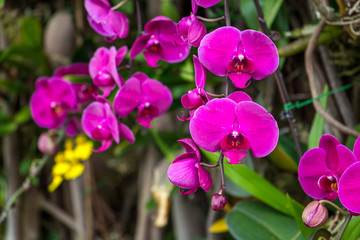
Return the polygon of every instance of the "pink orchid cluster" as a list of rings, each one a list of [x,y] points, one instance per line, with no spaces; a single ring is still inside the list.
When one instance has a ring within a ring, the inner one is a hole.
[[[184,108],[189,110],[189,117],[178,118],[182,121],[190,121],[189,130],[192,139],[183,139],[179,141],[185,149],[186,153],[182,154],[175,159],[168,169],[169,180],[175,185],[180,186],[180,193],[184,195],[195,193],[200,186],[206,191],[210,189],[212,182],[210,173],[202,167],[216,167],[220,164],[211,165],[201,162],[199,148],[212,152],[222,151],[220,156],[225,156],[229,164],[240,164],[244,162],[249,152],[256,157],[264,157],[271,153],[277,145],[279,134],[277,122],[265,108],[256,103],[244,92],[238,91],[221,98],[212,98],[219,95],[209,94],[205,89],[207,70],[218,76],[226,76],[231,79],[235,87],[242,88],[249,86],[251,78],[259,80],[269,76],[278,68],[279,58],[275,44],[267,36],[260,32],[252,30],[241,31],[233,27],[228,26],[219,28],[207,34],[205,26],[196,18],[197,6],[209,7],[220,1],[210,1],[192,0],[192,14],[182,19],[178,24],[179,35],[176,43],[180,46],[186,42],[198,48],[198,57],[194,55],[193,58],[196,88],[181,97],[181,101]],[[222,187],[219,192],[214,194],[212,200],[212,206],[214,210],[222,210],[226,203]]]
[[[349,213],[356,216],[360,214],[360,138],[357,139],[354,145],[353,151],[349,150],[346,146],[342,145],[333,135],[323,135],[320,140],[318,148],[314,148],[307,151],[300,160],[298,171],[300,184],[307,195],[318,200],[324,199],[332,201],[338,197],[340,201],[349,211]]]

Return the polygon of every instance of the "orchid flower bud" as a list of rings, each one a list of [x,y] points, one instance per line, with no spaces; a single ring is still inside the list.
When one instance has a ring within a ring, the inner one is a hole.
[[[56,142],[54,135],[49,134],[49,133],[46,132],[41,134],[38,140],[38,149],[43,153],[52,155],[56,153],[58,148]]]
[[[318,227],[322,225],[327,221],[328,217],[328,213],[327,208],[322,205],[319,201],[312,201],[312,202],[308,204],[304,210],[302,215],[302,219],[304,223],[307,227],[314,228]]]
[[[216,193],[214,195],[213,193],[211,204],[213,210],[215,211],[219,211],[223,209],[227,203],[227,201],[224,195]]]

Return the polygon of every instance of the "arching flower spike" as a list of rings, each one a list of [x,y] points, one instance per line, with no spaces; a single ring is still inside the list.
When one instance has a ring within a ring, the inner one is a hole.
[[[188,55],[191,47],[189,44],[176,45],[175,42],[178,34],[177,29],[176,23],[166,17],[159,16],[149,21],[145,26],[145,33],[136,40],[130,51],[130,57],[134,58],[143,51],[144,56],[149,66],[153,67],[157,67],[157,62],[161,59],[167,62],[171,63],[180,62],[184,60]]]
[[[201,42],[198,52],[200,62],[211,72],[219,76],[225,76],[227,73],[229,77],[233,82],[234,86],[238,88],[246,88],[250,83],[250,78],[252,77],[256,80],[262,79],[272,74],[277,69],[279,62],[279,58],[275,44],[267,36],[260,32],[252,30],[241,31],[233,27],[228,26],[219,28],[205,36]]]
[[[177,141],[182,144],[186,151],[186,153],[182,154],[175,159],[168,169],[168,176],[170,181],[181,188],[180,191],[181,194],[186,195],[196,192],[199,187],[203,188],[206,192],[209,190],[212,184],[212,180],[210,175],[208,171],[204,169],[200,166],[200,152],[193,140],[189,139],[182,139]],[[188,191],[184,191],[184,189],[189,189]]]
[[[276,120],[261,106],[251,101],[250,97],[245,93],[238,91],[228,96],[228,98],[214,99],[197,109],[193,117],[190,121],[190,132],[193,139],[197,145],[205,150],[212,152],[222,150],[224,155],[229,159],[230,163],[234,164],[238,164],[243,162],[247,154],[246,150],[250,150],[255,157],[264,157],[273,151],[278,141],[279,131]]]
[[[327,199],[331,201],[338,197],[339,181],[345,170],[351,165],[356,162],[355,156],[348,148],[343,145],[332,135],[323,135],[320,140],[318,148],[314,148],[307,151],[300,160],[298,171],[300,183],[305,193],[315,199]]]

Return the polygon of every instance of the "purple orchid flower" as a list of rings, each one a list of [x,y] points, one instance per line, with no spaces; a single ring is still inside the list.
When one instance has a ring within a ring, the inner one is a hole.
[[[210,100],[210,98],[204,89],[206,81],[206,70],[201,64],[198,58],[194,55],[193,54],[193,58],[195,73],[195,83],[197,88],[193,90],[189,90],[188,93],[182,96],[181,101],[184,108],[189,109],[190,117],[188,118],[183,117],[182,119],[178,119],[182,121],[189,120],[192,118],[193,114],[197,108],[203,105]]]
[[[176,43],[180,45],[181,45],[188,42],[191,45],[195,47],[199,47],[201,41],[206,34],[207,32],[205,25],[200,21],[198,19],[196,15],[195,16],[196,12],[192,12],[190,16],[182,18],[177,25],[178,30],[179,34],[177,40],[176,38]]]
[[[229,77],[233,82],[234,86],[238,88],[246,88],[250,83],[250,78],[252,77],[257,80],[262,79],[272,74],[277,69],[279,62],[279,58],[275,44],[264,34],[258,31],[250,30],[241,31],[233,27],[228,26],[219,28],[205,36],[201,42],[198,51],[199,60],[209,71],[219,76],[225,76],[227,73]]]
[[[132,132],[125,124],[118,122],[116,117],[109,102],[102,98],[98,98],[96,101],[92,103],[84,110],[81,121],[84,132],[91,138],[98,141],[101,141],[101,147],[93,151],[100,152],[104,151],[111,146],[113,140],[118,144],[121,136],[129,142],[132,143],[136,140]]]
[[[68,116],[68,113],[74,110],[76,106],[76,95],[70,83],[64,80],[60,77],[49,77],[51,78],[42,77],[37,80],[36,85],[36,89],[31,98],[30,103],[30,107],[32,116],[36,124],[44,128],[48,128],[55,129],[61,127],[65,122]]]
[[[136,120],[143,126],[150,128],[151,126],[150,124],[153,119],[161,115],[166,112],[169,108],[172,102],[172,98],[171,91],[167,87],[157,80],[151,79],[143,73],[137,72],[128,79],[125,84],[117,93],[114,100],[114,108],[116,113],[121,117],[125,117],[129,115],[135,108],[137,108],[138,116]]]
[[[96,87],[92,84],[86,83],[71,83],[72,86],[76,95],[78,105],[80,105],[91,100],[94,100],[96,95],[97,95],[97,91]],[[65,78],[70,75],[72,76],[76,76],[89,77],[89,64],[87,63],[75,63],[68,66],[58,68],[54,73],[54,76],[57,76]]]
[[[346,169],[351,165],[357,161],[354,154],[349,149],[343,145],[332,135],[323,135],[320,140],[318,148],[314,148],[307,151],[300,160],[298,171],[299,179],[301,185],[306,194],[315,199],[327,199],[331,201],[338,197],[339,181]]]
[[[91,27],[99,34],[105,37],[105,40],[111,42],[118,38],[124,38],[128,36],[129,28],[129,22],[125,14],[121,12],[112,10],[110,3],[106,0],[85,0],[85,7],[88,13],[88,20]]]
[[[130,51],[130,57],[135,58],[139,53],[143,52],[145,58],[150,67],[157,67],[157,62],[161,59],[167,62],[171,63],[180,62],[184,60],[188,55],[191,47],[189,44],[176,45],[175,42],[178,35],[176,23],[166,17],[159,16],[149,21],[145,26],[145,33],[136,40]]]
[[[231,94],[226,98],[212,100],[197,109],[193,117],[190,121],[190,133],[195,143],[200,147],[207,151],[214,152],[221,150],[225,156],[229,159],[229,163],[234,164],[242,163],[247,155],[246,151],[250,149],[252,153],[255,157],[264,157],[273,151],[277,144],[279,135],[279,131],[276,120],[261,106],[256,103],[252,102],[250,97],[244,92],[239,91]]]
[[[205,191],[209,191],[212,184],[212,180],[209,172],[201,167],[200,162],[201,159],[200,152],[193,140],[186,138],[177,141],[182,144],[186,151],[186,153],[182,154],[175,159],[168,169],[168,176],[170,181],[181,188],[180,191],[181,194],[186,195],[196,192],[199,187],[203,188]],[[188,191],[184,191],[184,189],[189,189]]]
[[[349,166],[344,172],[339,181],[338,193],[340,202],[347,208],[352,215],[357,216],[360,214],[360,156],[360,137],[355,141],[353,152],[356,158],[356,162]]]
[[[119,66],[127,52],[127,47],[125,46],[121,47],[118,52],[114,46],[109,49],[105,48],[106,47],[101,47],[97,49],[94,55],[91,59],[89,65],[89,71],[92,78],[95,86],[99,87],[103,92],[102,97],[107,97],[117,84],[120,88],[124,83],[123,78],[119,75],[117,70],[117,66]]]

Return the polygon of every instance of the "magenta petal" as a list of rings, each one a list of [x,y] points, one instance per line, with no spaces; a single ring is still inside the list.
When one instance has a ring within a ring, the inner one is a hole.
[[[222,151],[225,157],[227,157],[229,159],[229,163],[232,164],[240,164],[244,162],[246,160],[244,159],[247,155],[247,152],[240,149],[231,148]],[[244,161],[241,161],[242,160]]]
[[[236,88],[245,88],[249,86],[250,82],[251,75],[246,73],[241,72],[238,72],[234,73],[228,73],[229,78],[232,80],[233,84]]]
[[[199,60],[208,70],[216,75],[221,76],[225,76],[227,72],[227,64],[232,60],[234,55],[237,51],[240,40],[241,32],[237,28],[231,27],[221,27],[206,35],[201,42],[198,51]]]
[[[326,157],[326,161],[329,168],[329,169],[334,170],[337,168],[339,160],[336,146],[340,144],[340,143],[335,137],[331,135],[325,134],[320,139],[319,143],[319,147],[325,150],[327,154]]]
[[[196,160],[192,158],[187,158],[174,162],[169,166],[168,171],[168,175],[169,179],[173,184],[186,189],[198,188],[200,184],[199,181],[198,174],[198,170],[195,166]]]
[[[170,42],[174,42],[177,34],[177,26],[175,22],[168,18],[163,16],[159,16],[152,19],[152,20],[145,24],[144,31],[150,34],[152,34],[158,36],[161,40]]]
[[[255,157],[263,157],[267,155],[273,151],[277,144],[279,135],[279,130],[276,121],[271,114],[266,111],[266,109],[256,103],[249,101],[244,101],[237,104],[235,111],[237,118],[239,126],[239,132],[245,137],[249,140],[251,146],[250,150]]]
[[[204,88],[206,83],[206,70],[200,62],[198,58],[194,55],[193,56],[194,67],[195,77],[195,83],[197,88]]]
[[[161,115],[167,111],[171,105],[172,101],[172,97],[171,92],[168,87],[164,85],[160,82],[156,80],[152,79],[148,79],[142,83],[142,90],[143,96],[151,105],[151,106],[156,108],[158,112],[155,116],[154,114],[153,117],[156,117]]]
[[[236,102],[237,103],[244,101],[252,101],[252,100],[249,95],[248,95],[244,92],[241,91],[237,91],[232,93],[226,98],[228,98]]]
[[[188,195],[196,192],[198,188],[191,188],[193,189],[188,189],[190,190],[186,191],[183,189],[179,189],[179,192],[183,195]]]
[[[157,63],[161,58],[161,57],[160,53],[156,52],[146,51],[144,52],[144,56],[149,66],[153,67],[154,68],[158,67]]]
[[[107,15],[109,12],[111,7],[108,1],[104,0],[86,0],[85,3],[85,7],[88,13],[94,21],[99,22],[103,20]]]
[[[189,138],[179,139],[178,141],[184,148],[187,153],[195,153],[196,155],[196,159],[199,163],[201,158],[200,152],[197,146],[193,140]]]
[[[101,141],[101,147],[98,149],[93,149],[94,152],[102,152],[106,150],[110,147],[112,143],[112,139],[109,139]]]
[[[199,166],[198,170],[199,180],[200,185],[206,192],[209,191],[212,185],[212,181],[210,173],[206,170]]]
[[[101,70],[108,65],[109,59],[109,51],[108,49],[104,47],[99,47],[95,52],[93,56],[90,60],[89,65],[89,72],[92,79],[94,79]]]
[[[191,0],[192,6],[192,13],[195,14],[196,14],[198,9],[198,4],[197,6],[196,0]]]
[[[130,143],[133,144],[135,141],[135,137],[133,133],[129,127],[124,124],[119,122],[119,128],[120,136],[126,140]]]
[[[359,214],[360,212],[360,162],[357,162],[353,164],[345,171],[340,179],[339,184],[339,191],[338,189],[339,198],[341,202],[344,206],[345,207],[352,212]]]
[[[105,29],[103,23],[101,22],[96,22],[96,21],[92,19],[90,15],[88,15],[87,20],[88,18],[89,25],[99,34],[103,36],[109,37],[113,35],[114,34],[110,32],[110,33]]]
[[[358,161],[360,161],[360,138],[359,136],[355,142],[353,150],[353,152]]]
[[[241,42],[245,51],[246,57],[256,66],[255,70],[252,74],[253,78],[258,80],[266,77],[272,74],[277,69],[279,62],[279,58],[276,46],[269,37],[262,33],[258,31],[252,30],[246,30],[241,32]]]
[[[120,59],[121,61],[125,55],[127,51],[127,47],[125,46],[124,46],[117,51],[116,52],[116,48],[114,46],[110,48],[109,53],[109,57],[108,70],[114,80],[115,83],[120,87],[124,84],[124,80],[123,79],[119,74],[117,70],[117,66],[121,63],[117,64],[118,63]]]
[[[207,8],[212,6],[216,4],[222,0],[196,0],[197,5],[202,6],[202,7]]]
[[[205,150],[213,152],[220,150],[220,146],[219,144],[221,140],[231,129],[235,119],[235,115],[234,111],[236,106],[235,102],[229,99],[215,99],[210,101],[196,110],[193,117],[190,121],[190,132],[192,137],[194,141],[197,145]]]
[[[150,38],[151,35],[147,34],[145,34],[137,38],[132,47],[130,51],[130,57],[133,58],[134,58],[139,54],[145,49],[146,44]]]
[[[120,139],[119,138],[119,130],[118,126],[119,126],[117,119],[110,105],[111,104],[105,104],[105,109],[107,126],[110,131],[112,136],[116,143],[119,143]]]
[[[81,75],[88,76],[89,74],[89,64],[87,63],[73,63],[73,64],[66,66],[58,68],[54,73],[53,76],[58,76],[75,75]]]
[[[161,45],[163,49],[162,54],[162,59],[167,62],[172,63],[180,62],[187,58],[187,57],[189,54],[191,47],[189,44],[177,45],[171,42],[162,42]]]
[[[298,171],[300,183],[306,194],[307,194],[313,198],[318,199],[322,199],[326,197],[328,192],[323,190],[319,187],[318,182],[321,176],[326,175],[330,173],[330,171],[326,164],[326,157],[327,153],[321,148],[314,148],[309,150],[304,154],[300,160]]]
[[[131,77],[125,84],[117,93],[114,99],[113,105],[116,113],[121,117],[127,117],[130,113],[132,111],[139,105],[142,97],[141,94],[141,87],[140,82],[137,78],[133,77]]]
[[[110,11],[109,16],[108,14],[107,20],[110,27],[111,25],[111,29],[114,35],[120,38],[125,38],[128,36],[129,30],[129,22],[125,14],[121,12],[117,11]]]
[[[191,45],[195,47],[199,47],[201,41],[206,34],[207,32],[206,28],[204,24],[198,20],[196,16],[192,17],[193,21],[189,29],[188,36],[188,41]]]
[[[337,153],[338,155],[338,160],[336,168],[331,168],[332,171],[338,174],[338,176],[341,176],[346,169],[351,165],[357,161],[356,157],[355,156],[352,151],[347,148],[346,146],[340,144],[336,146]]]

